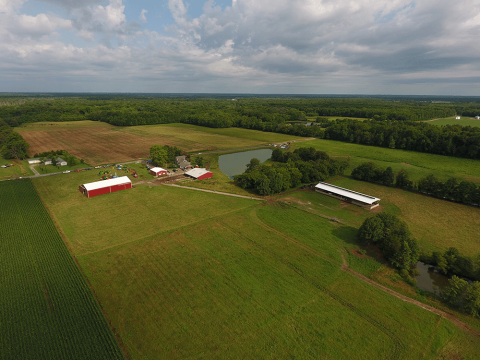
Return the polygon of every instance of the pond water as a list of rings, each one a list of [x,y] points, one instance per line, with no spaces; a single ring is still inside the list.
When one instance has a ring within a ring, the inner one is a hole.
[[[258,149],[260,150],[255,150],[223,155],[219,156],[219,166],[220,170],[232,179],[234,175],[239,175],[243,173],[246,169],[246,165],[250,162],[251,159],[256,158],[262,163],[270,158],[272,153],[272,149]]]
[[[416,286],[421,289],[437,294],[443,291],[445,287],[449,285],[448,278],[444,275],[438,272],[434,266],[430,265],[424,263],[419,261],[416,266],[416,268],[420,273],[420,275],[416,276],[417,284]]]

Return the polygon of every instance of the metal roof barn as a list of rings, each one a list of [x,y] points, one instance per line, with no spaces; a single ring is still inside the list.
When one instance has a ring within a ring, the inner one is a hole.
[[[340,187],[331,184],[320,182],[315,187],[316,191],[325,195],[330,196],[355,205],[370,209],[374,208],[378,206],[381,199],[368,195],[364,194]]]
[[[167,170],[159,167],[155,167],[149,170],[149,172],[154,176],[158,176],[167,175]]]
[[[79,186],[79,191],[88,197],[92,197],[100,195],[118,191],[132,188],[132,184],[130,180],[126,175],[122,177],[116,178],[85,184]]]
[[[184,174],[196,179],[201,180],[213,177],[213,173],[212,173],[204,168],[195,168],[193,169],[188,171]]]

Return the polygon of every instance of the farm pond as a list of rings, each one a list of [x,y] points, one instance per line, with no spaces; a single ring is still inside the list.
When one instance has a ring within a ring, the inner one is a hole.
[[[444,290],[449,284],[448,277],[442,274],[432,265],[427,264],[419,261],[416,266],[416,269],[421,273],[415,277],[417,281],[417,288],[437,294],[438,294]]]
[[[221,171],[225,174],[231,179],[233,179],[233,176],[242,174],[246,169],[247,164],[249,163],[251,159],[256,158],[262,163],[269,159],[271,157],[272,151],[271,149],[261,149],[249,151],[229,154],[219,156],[219,167]]]

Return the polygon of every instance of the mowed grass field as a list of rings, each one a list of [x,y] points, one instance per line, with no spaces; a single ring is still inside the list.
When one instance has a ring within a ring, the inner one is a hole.
[[[427,121],[431,124],[440,126],[445,125],[456,125],[465,126],[480,127],[480,120],[476,119],[474,118],[476,117],[471,117],[461,116],[461,120],[456,120],[454,115],[453,117],[444,118],[433,120]]]
[[[0,179],[8,179],[29,176],[34,175],[28,166],[27,161],[24,161],[12,159],[6,159],[0,158],[0,165],[7,165],[14,164],[14,166],[10,166],[6,168],[0,168]]]
[[[445,180],[451,177],[455,177],[478,183],[480,183],[480,162],[477,160],[460,158],[395,149],[391,149],[379,147],[355,144],[337,141],[320,139],[307,141],[291,144],[292,150],[301,147],[313,147],[319,150],[326,151],[331,157],[339,157],[343,159],[349,159],[349,166],[344,174],[350,174],[353,169],[362,163],[370,161],[375,163],[380,167],[385,168],[389,166],[397,173],[401,169],[407,170],[410,176],[410,179],[415,181],[428,175],[433,174],[441,180]]]
[[[79,262],[91,281],[109,318],[122,338],[132,359],[204,359],[388,359],[433,359],[451,355],[474,359],[480,350],[478,340],[442,318],[399,300],[368,285],[342,270],[340,252],[352,239],[342,236],[342,226],[290,207],[279,204],[243,209],[132,243],[78,257]]]
[[[90,121],[77,121],[79,122],[44,123],[25,124],[16,129],[30,145],[29,155],[52,150],[66,150],[80,159],[84,159],[86,163],[93,165],[108,163],[122,162],[134,159],[149,157],[149,148],[155,144],[176,146],[188,151],[199,151],[257,146],[273,142],[301,139],[300,137],[237,128],[215,129],[191,125],[181,124],[155,125],[128,127],[115,127],[105,123]]]
[[[96,197],[88,198],[79,192],[78,185],[100,180],[97,172],[93,170],[86,172],[63,174],[54,176],[35,178],[34,183],[52,214],[55,221],[61,228],[73,253],[77,255],[98,251],[122,243],[127,243],[163,232],[177,227],[188,226],[202,220],[241,208],[250,206],[256,201],[245,199],[239,199],[217,195],[211,196],[205,193],[174,188],[164,186],[136,185],[132,189]],[[134,184],[140,180],[136,179]]]
[[[124,359],[123,355],[111,330],[85,280],[67,249],[30,180],[0,181],[0,275],[0,359],[9,360],[22,359],[83,359],[87,360],[104,359]]]
[[[79,193],[76,186],[89,173],[80,173],[69,176],[34,179],[36,186],[93,287],[105,313],[121,338],[131,359],[226,359],[260,358],[265,359],[421,359],[436,359],[451,356],[472,360],[480,351],[479,340],[439,317],[382,292],[341,270],[342,256],[346,248],[356,247],[354,227],[337,222],[282,202],[260,205],[255,201],[162,186],[137,185],[134,189],[88,199]],[[358,259],[354,266],[362,268],[362,259]],[[351,217],[357,217],[353,209]]]

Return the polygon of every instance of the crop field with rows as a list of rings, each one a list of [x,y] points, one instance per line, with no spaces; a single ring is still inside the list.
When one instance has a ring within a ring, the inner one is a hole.
[[[17,180],[0,182],[0,333],[0,360],[28,359],[124,359],[123,354],[93,294],[71,256],[30,180]]]

